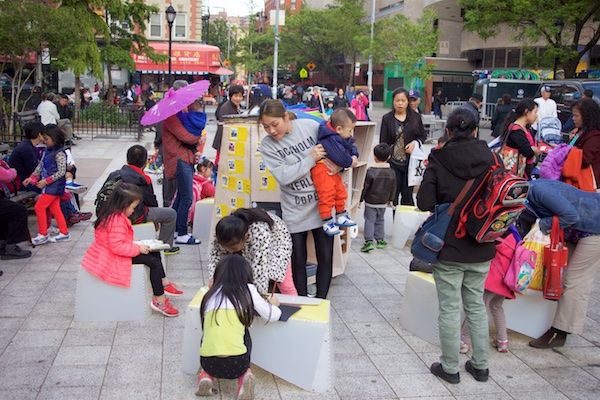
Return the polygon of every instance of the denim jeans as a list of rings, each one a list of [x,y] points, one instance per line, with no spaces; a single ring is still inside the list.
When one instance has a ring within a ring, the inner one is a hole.
[[[488,356],[489,338],[488,317],[483,298],[484,285],[490,266],[490,261],[475,263],[461,263],[437,260],[432,267],[438,296],[439,308],[438,326],[442,352],[440,361],[445,372],[452,374],[459,372],[459,362],[461,303],[461,299],[470,331],[471,345],[473,353],[471,360],[475,369],[488,369]]]
[[[188,232],[187,222],[188,216],[188,212],[193,200],[193,194],[192,192],[194,169],[193,165],[188,164],[181,160],[178,160],[176,170],[177,190],[178,190],[173,207],[177,213],[176,228],[178,235],[186,235]]]

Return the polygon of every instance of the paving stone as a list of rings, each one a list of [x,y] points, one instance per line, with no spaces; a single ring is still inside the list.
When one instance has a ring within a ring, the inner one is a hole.
[[[28,330],[66,329],[68,329],[71,324],[73,320],[73,315],[69,316],[65,315],[61,316],[35,315],[31,315],[26,318],[21,329]]]
[[[528,348],[526,349],[519,349],[510,351],[516,356],[532,368],[566,367],[570,367],[574,365],[574,363],[558,351],[553,351],[550,349],[544,349]]]
[[[574,391],[595,391],[597,394],[600,390],[600,380],[579,367],[561,367],[559,368],[542,368],[536,369],[536,372],[555,387],[562,392],[568,394]]]
[[[400,374],[388,375],[384,374],[386,380],[399,398],[421,397],[432,396],[447,396],[448,398],[452,398],[448,389],[433,375],[429,372],[416,374]]]
[[[398,335],[391,326],[386,322],[352,322],[346,324],[352,333],[356,338],[361,337],[395,337]]]
[[[59,347],[20,347],[9,343],[0,357],[0,365],[10,365],[33,366],[37,365],[50,367],[59,350]]]
[[[33,330],[29,331],[25,330],[20,330],[14,337],[11,344],[17,347],[59,347],[61,344],[65,335],[65,330],[47,330],[43,331]]]
[[[0,390],[12,389],[20,390],[24,390],[25,394],[29,393],[28,389],[32,388],[38,390],[42,385],[50,366],[45,364],[29,365],[22,365],[7,363],[0,358],[0,375],[3,379],[0,379]]]
[[[100,393],[100,386],[94,387],[86,386],[88,387],[48,387],[44,386],[40,392],[36,400],[63,400],[67,399],[88,400],[98,400]]]
[[[416,374],[422,374],[429,371],[429,367],[415,354],[409,354],[379,355],[371,358],[380,373],[385,376],[395,375]]]
[[[117,386],[111,385],[105,385],[102,387],[99,399],[102,400],[121,400],[125,399],[130,400],[148,400],[157,399],[161,396],[160,381],[159,381],[147,384],[134,384]]]
[[[341,400],[369,399],[391,399],[395,397],[394,392],[384,378],[380,375],[369,375],[363,374],[359,380],[354,376],[342,376],[336,378],[335,388]]]
[[[50,370],[45,380],[44,387],[54,388],[59,387],[100,387],[103,383],[106,370],[106,365],[54,365]]]
[[[113,344],[115,335],[116,327],[112,329],[69,329],[66,334],[63,344],[65,346],[109,346]]]
[[[0,389],[0,399],[7,400],[34,400],[38,397],[39,389],[37,388],[33,388],[21,387],[23,388]]]
[[[54,365],[98,365],[96,364],[105,365],[108,361],[109,355],[111,352],[111,346],[73,346],[69,347],[63,346],[58,353],[55,360]]]
[[[403,339],[399,336],[379,337],[359,337],[357,339],[360,346],[364,349],[365,353],[371,357],[379,355],[401,354],[412,353],[413,351]],[[337,342],[334,346],[337,347]]]

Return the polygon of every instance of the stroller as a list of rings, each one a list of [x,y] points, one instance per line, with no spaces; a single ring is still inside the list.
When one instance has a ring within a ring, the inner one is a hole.
[[[561,121],[557,118],[553,117],[545,117],[538,123],[537,142],[544,142],[550,145],[555,146],[563,142],[562,130],[562,125]]]

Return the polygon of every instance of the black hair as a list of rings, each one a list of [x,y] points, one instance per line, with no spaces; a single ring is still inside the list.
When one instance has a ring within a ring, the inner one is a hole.
[[[228,94],[230,98],[234,95],[237,94],[244,94],[244,90],[243,86],[239,85],[231,85],[228,90]]]
[[[44,126],[42,131],[42,135],[50,137],[54,143],[53,147],[58,148],[63,147],[65,140],[65,134],[63,130],[59,126],[55,124],[49,124]]]
[[[215,237],[220,244],[225,246],[237,244],[245,240],[245,236],[251,224],[257,222],[266,222],[271,229],[274,223],[272,218],[264,209],[258,208],[239,208],[230,215],[221,219],[217,224],[215,230]]]
[[[218,295],[216,309],[220,308],[225,299],[229,300],[232,304],[241,323],[247,328],[252,324],[254,313],[254,304],[247,284],[253,282],[252,270],[247,260],[239,254],[233,254],[222,257],[215,269],[213,285],[203,297],[200,308],[200,314],[202,326],[204,327],[205,311],[209,300],[214,296]],[[218,326],[217,313],[214,311],[213,316],[214,321]]]
[[[35,139],[42,133],[44,126],[41,122],[31,122],[26,124],[23,128],[26,138],[32,140],[30,139]]]
[[[511,104],[512,99],[510,95],[511,94],[503,94],[502,96],[502,100],[503,104]]]
[[[600,108],[596,102],[591,98],[582,98],[573,103],[571,109],[578,109],[582,117],[583,125],[583,130],[582,134],[585,134],[590,131],[595,130],[600,130]]]
[[[391,147],[386,143],[379,143],[379,144],[375,146],[373,150],[375,158],[380,161],[385,162],[388,160],[391,154]]]
[[[127,163],[135,166],[139,168],[143,168],[147,161],[148,155],[147,151],[143,146],[139,145],[134,145],[129,148],[127,152]]]
[[[530,112],[534,110],[538,105],[533,99],[529,98],[524,98],[526,99],[521,100],[514,110],[506,116],[503,124],[501,132],[502,137],[508,131],[508,127],[512,124],[519,118],[529,111]]]
[[[477,122],[474,113],[469,109],[465,107],[460,107],[451,112],[447,119],[446,128],[448,132],[452,133],[452,138],[448,141],[455,141],[469,139],[473,138],[473,133],[477,126]]]
[[[449,139],[446,133],[445,134],[439,137],[438,140],[438,145],[442,145],[448,142]]]
[[[124,212],[133,202],[137,200],[141,202],[143,198],[142,190],[136,185],[132,184],[128,184],[120,180],[115,186],[113,191],[103,205],[98,213],[94,226],[96,228],[100,227],[104,223],[105,223],[117,213]]]
[[[206,158],[196,165],[196,171],[200,173],[202,167],[210,169],[214,169],[214,163],[210,160]]]
[[[68,95],[67,95],[63,93],[63,94],[60,95],[60,96],[61,99],[65,99],[69,100],[69,99]]]
[[[588,98],[592,98],[593,96],[593,90],[589,89],[585,89],[587,90],[584,90],[583,94]]]
[[[409,106],[406,109],[406,113],[407,115],[405,123],[405,130],[412,130],[417,134],[421,130],[422,120],[421,116],[417,113]],[[406,96],[407,100],[409,100],[409,95],[407,90],[403,87],[399,87],[394,90],[392,94],[392,102],[396,95],[403,94]]]
[[[330,122],[332,127],[335,128],[342,126],[342,127],[348,124],[352,124],[356,123],[356,118],[355,114],[345,107],[341,107],[334,111],[333,112],[330,117]]]
[[[483,98],[481,94],[477,93],[473,93],[470,97],[469,100],[476,100],[476,101],[481,103],[483,100]]]

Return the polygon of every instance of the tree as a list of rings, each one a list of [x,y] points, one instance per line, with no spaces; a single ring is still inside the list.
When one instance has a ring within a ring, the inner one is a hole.
[[[434,11],[427,9],[419,19],[415,22],[410,21],[405,15],[397,14],[376,23],[376,34],[373,47],[374,58],[382,62],[397,61],[404,75],[405,81],[404,87],[411,87],[413,78],[424,80],[431,79],[435,64],[422,65],[424,57],[430,56],[437,51],[439,32],[432,26],[437,17]]]
[[[209,24],[208,33],[207,44],[219,47],[222,58],[226,58],[229,50],[229,54],[236,51],[237,43],[236,27],[234,26],[229,27],[227,21],[221,18],[211,19]]]
[[[535,55],[533,62],[542,65],[550,65],[556,57],[567,78],[573,77],[579,62],[583,55],[594,47],[600,38],[600,2],[588,0],[458,0],[459,5],[465,10],[465,27],[468,31],[475,32],[484,40],[495,37],[499,32],[498,26],[504,24],[513,32],[512,39],[527,46],[532,46],[543,41],[547,47],[542,56]],[[563,34],[559,34],[560,28],[559,20],[564,23]],[[502,30],[506,35],[507,29]]]
[[[249,79],[255,73],[261,71],[265,71],[273,65],[274,41],[274,35],[273,31],[269,29],[264,32],[257,32],[255,28],[256,19],[256,15],[251,14],[247,32],[239,32],[241,38],[239,39],[236,54],[231,53],[231,60],[233,65],[243,65],[248,73]]]

